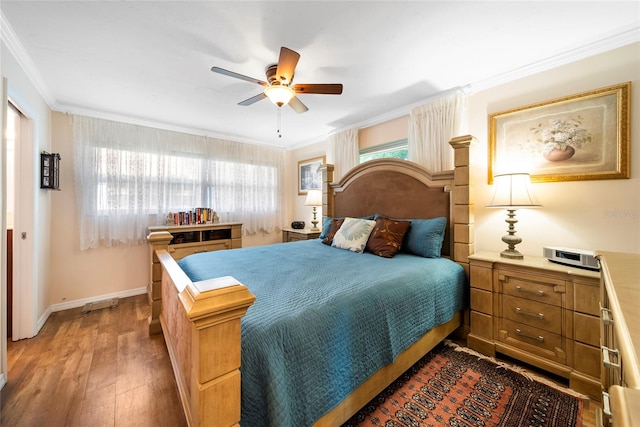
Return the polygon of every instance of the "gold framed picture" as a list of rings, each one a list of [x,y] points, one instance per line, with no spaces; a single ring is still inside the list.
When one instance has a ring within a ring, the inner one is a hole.
[[[322,190],[322,174],[319,168],[325,163],[325,156],[304,160],[298,162],[298,195],[306,195],[309,190]]]
[[[526,172],[530,174],[532,182],[542,182],[629,178],[630,110],[630,98],[631,82],[624,83],[489,115],[488,174],[488,183],[492,184],[494,175],[503,173]]]

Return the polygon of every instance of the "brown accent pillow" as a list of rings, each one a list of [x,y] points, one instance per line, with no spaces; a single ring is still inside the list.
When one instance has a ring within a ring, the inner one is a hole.
[[[391,258],[400,250],[404,236],[411,225],[411,221],[405,221],[389,219],[382,217],[376,218],[376,224],[369,238],[366,246],[366,250],[374,254],[382,257]]]
[[[333,241],[335,235],[343,223],[344,222],[344,218],[337,219],[333,218],[330,223],[329,226],[328,230],[322,242],[323,243],[327,245],[331,245]]]

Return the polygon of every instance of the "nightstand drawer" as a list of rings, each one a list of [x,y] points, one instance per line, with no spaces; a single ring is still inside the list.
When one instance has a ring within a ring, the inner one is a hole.
[[[500,317],[529,325],[529,326],[557,334],[562,334],[562,308],[529,300],[506,295],[501,296],[500,313]]]
[[[288,241],[291,242],[298,241],[307,240],[309,239],[308,236],[300,234],[292,233],[291,232],[288,236]]]
[[[321,234],[320,230],[315,231],[310,229],[282,229],[282,242],[292,242],[304,240],[309,240],[318,238]]]
[[[492,302],[493,298],[493,294],[490,292],[472,288],[470,291],[470,304],[471,310],[481,312],[486,314],[491,315],[493,311],[493,306]]]
[[[564,341],[561,335],[552,333],[530,325],[516,322],[506,319],[499,319],[498,334],[498,340],[504,343],[536,355],[564,364],[566,361],[566,354]]]
[[[535,301],[557,306],[563,306],[563,297],[566,291],[566,285],[565,281],[532,275],[525,276],[509,272],[499,271],[499,281],[502,293]]]
[[[470,331],[474,334],[484,338],[491,339],[493,338],[493,316],[474,311],[471,311],[470,316],[471,320]]]
[[[470,287],[475,288],[482,289],[488,291],[492,291],[492,277],[493,271],[491,268],[487,268],[475,266],[472,265],[470,268]]]

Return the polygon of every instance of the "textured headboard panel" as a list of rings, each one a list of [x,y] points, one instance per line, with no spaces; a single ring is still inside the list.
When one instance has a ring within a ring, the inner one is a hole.
[[[426,218],[443,217],[447,218],[447,228],[442,252],[443,256],[452,256],[451,226],[451,190],[453,183],[453,171],[435,174],[412,162],[394,159],[381,159],[364,163],[351,170],[338,184],[331,184],[327,196],[333,199],[332,213],[328,211],[325,215],[339,217],[347,216],[358,217],[379,213],[392,218]]]

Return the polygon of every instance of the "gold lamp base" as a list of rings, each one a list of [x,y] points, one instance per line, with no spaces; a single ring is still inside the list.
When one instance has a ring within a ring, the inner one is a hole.
[[[518,222],[515,218],[515,209],[507,209],[507,218],[505,221],[509,224],[508,231],[507,229],[508,234],[502,237],[502,241],[508,245],[508,249],[506,249],[500,253],[500,257],[511,259],[523,259],[524,257],[520,252],[515,249],[515,245],[516,245],[522,242],[522,239],[518,236],[515,235],[516,231],[514,225],[514,224]]]
[[[317,225],[319,221],[317,219],[317,210],[316,206],[313,206],[312,210],[313,214],[313,219],[311,222],[313,226],[312,227],[310,230],[311,231],[319,231],[319,229],[317,226]]]

